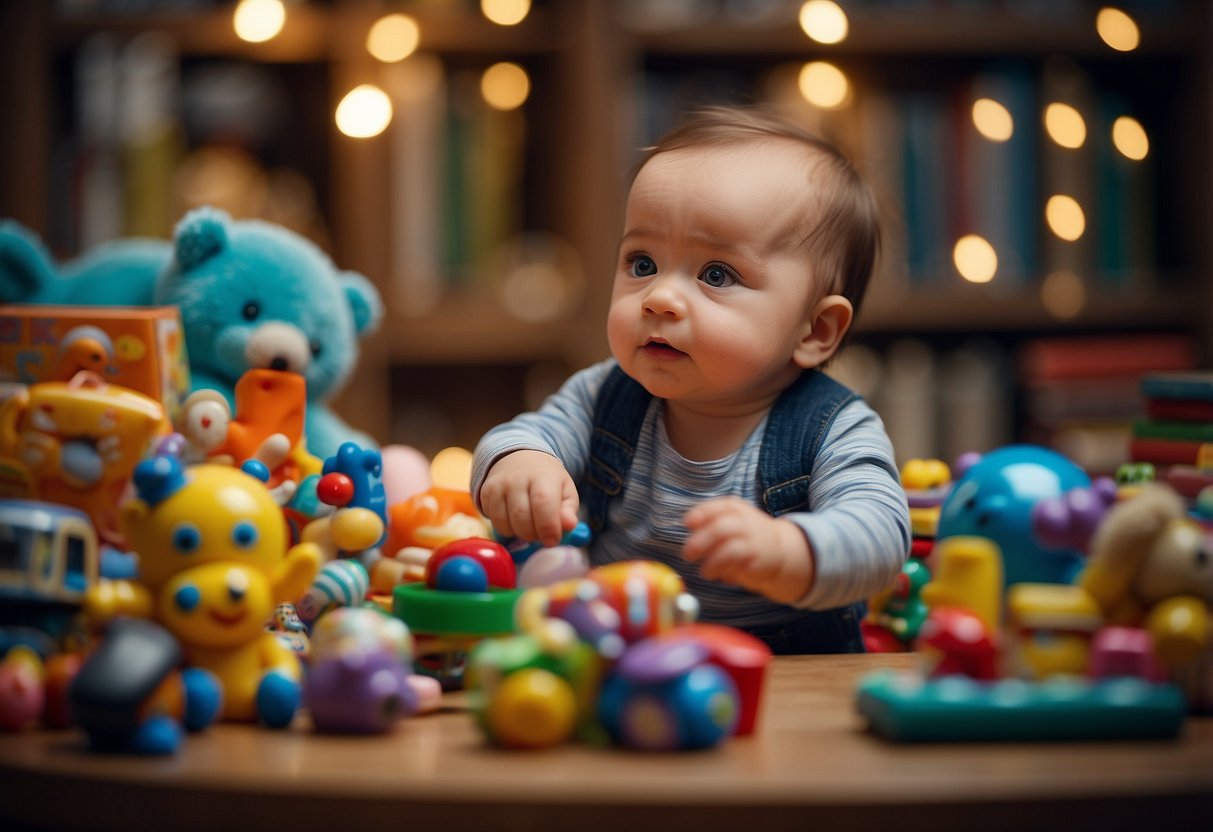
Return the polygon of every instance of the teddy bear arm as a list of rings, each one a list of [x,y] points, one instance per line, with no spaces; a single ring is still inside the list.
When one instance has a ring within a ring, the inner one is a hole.
[[[153,611],[153,601],[150,590],[140,584],[125,580],[103,580],[87,591],[84,601],[84,617],[94,626],[99,625],[119,616],[128,616],[151,619]]]

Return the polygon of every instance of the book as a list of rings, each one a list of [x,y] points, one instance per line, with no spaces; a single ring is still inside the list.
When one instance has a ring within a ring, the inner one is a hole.
[[[392,235],[392,275],[387,301],[394,310],[407,316],[423,315],[439,304],[443,293],[441,200],[442,184],[440,163],[447,106],[446,79],[442,63],[434,58],[416,55],[387,69],[385,76],[397,113],[389,130],[392,150],[391,179],[391,216],[396,233]]]
[[[1144,438],[1154,438],[1213,443],[1213,422],[1190,422],[1166,420],[1148,420],[1138,420],[1133,423],[1133,436]]]
[[[1197,365],[1197,348],[1193,339],[1185,335],[1141,333],[1109,336],[1062,336],[1038,338],[1025,343],[1020,349],[1019,364],[1021,377],[1029,384],[1048,380],[1135,377],[1158,371],[1190,370]],[[1210,376],[1210,390],[1213,397],[1213,376]]]
[[[1207,443],[1193,441],[1144,437],[1133,437],[1129,443],[1129,453],[1132,460],[1139,462],[1149,462],[1159,465],[1196,465],[1201,454],[1201,450]]]
[[[1034,79],[1023,66],[1007,66],[990,69],[974,76],[967,85],[958,111],[960,153],[958,163],[960,174],[959,198],[963,205],[954,236],[976,233],[990,243],[998,257],[997,279],[1001,285],[1025,282],[1039,272],[1038,234],[1039,216],[1038,179],[1030,173],[1037,169],[1036,135],[1037,105]],[[971,109],[979,99],[989,99],[1004,107],[1012,118],[1012,133],[1007,139],[991,139],[982,134],[974,123]]]
[[[1120,289],[1147,284],[1157,262],[1154,221],[1155,215],[1153,171],[1153,155],[1140,160],[1129,159],[1115,147],[1112,137],[1113,125],[1118,118],[1129,114],[1129,107],[1121,97],[1102,90],[1098,96],[1096,129],[1092,137],[1095,147],[1097,162],[1098,211],[1093,229],[1096,240],[1096,275],[1103,285]]]
[[[936,282],[951,271],[950,253],[951,248],[949,220],[952,215],[954,138],[949,122],[950,109],[948,100],[942,94],[929,92],[911,92],[902,97],[903,122],[901,168],[901,189],[906,230],[906,257],[910,282]]]
[[[1213,370],[1192,372],[1152,373],[1144,376],[1141,380],[1140,387],[1142,394],[1148,399],[1164,399],[1193,400],[1203,402],[1213,402]]]
[[[1213,422],[1213,401],[1206,401],[1163,398],[1149,398],[1144,401],[1145,414],[1152,419],[1165,420],[1194,421]]]
[[[1046,132],[1042,139],[1042,190],[1040,203],[1046,210],[1042,256],[1043,273],[1066,271],[1078,275],[1088,274],[1095,261],[1093,226],[1097,204],[1096,181],[1096,156],[1090,134],[1095,124],[1095,101],[1092,81],[1078,63],[1069,59],[1056,57],[1047,62],[1041,75],[1040,104],[1043,111],[1056,104],[1072,107],[1084,121],[1082,142],[1073,147],[1063,146]],[[1047,220],[1047,206],[1056,198],[1074,200],[1081,210],[1083,215],[1080,227],[1053,228]],[[1064,237],[1057,231],[1078,232],[1075,238]],[[1078,135],[1069,136],[1077,142]]]

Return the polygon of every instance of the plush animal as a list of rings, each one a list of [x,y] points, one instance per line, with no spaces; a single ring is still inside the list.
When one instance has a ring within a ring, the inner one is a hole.
[[[194,389],[219,389],[233,407],[235,382],[251,367],[296,371],[307,379],[306,431],[308,450],[321,458],[334,454],[347,439],[369,447],[375,443],[343,422],[326,404],[348,377],[357,360],[359,340],[374,330],[382,315],[382,301],[375,287],[361,274],[337,269],[329,257],[309,241],[280,226],[257,220],[235,220],[220,210],[204,207],[189,212],[178,224],[172,241],[131,238],[102,245],[59,267],[36,236],[13,221],[0,221],[0,302],[75,305],[176,305],[181,312]]]
[[[189,665],[213,672],[223,689],[222,719],[229,721],[261,721],[274,728],[289,724],[298,706],[302,674],[298,656],[265,627],[278,605],[295,601],[310,587],[322,558],[319,549],[308,542],[289,547],[280,509],[262,482],[234,467],[210,464],[184,467],[172,456],[158,456],[141,462],[134,472],[134,493],[121,507],[123,531],[141,559],[138,583],[106,582],[86,595],[85,612],[94,623],[123,615],[152,617],[179,640]]]
[[[1141,627],[1152,635],[1156,655],[1187,695],[1194,709],[1213,712],[1213,534],[1190,517],[1181,498],[1167,486],[1146,484],[1138,494],[1113,506],[1093,537],[1088,562],[1079,582],[1102,608],[1109,624]]]

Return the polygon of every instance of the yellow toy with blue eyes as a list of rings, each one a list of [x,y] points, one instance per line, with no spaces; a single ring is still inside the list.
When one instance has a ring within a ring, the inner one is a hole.
[[[123,530],[140,559],[140,587],[109,588],[92,598],[89,608],[94,617],[106,618],[118,612],[148,611],[180,640],[190,665],[211,670],[223,685],[223,719],[231,721],[262,721],[275,728],[289,724],[299,704],[301,671],[297,655],[264,627],[279,603],[293,602],[305,593],[315,576],[322,556],[317,545],[304,543],[288,548],[287,528],[280,509],[262,482],[238,469],[217,465],[184,466],[174,457],[160,456],[140,463],[134,474],[136,496],[122,505]]]

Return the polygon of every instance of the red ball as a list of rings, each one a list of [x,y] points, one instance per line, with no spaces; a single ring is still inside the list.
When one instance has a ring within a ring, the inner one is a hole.
[[[354,484],[350,477],[339,472],[333,472],[323,476],[317,483],[317,496],[324,504],[340,508],[348,504],[354,495]]]
[[[434,550],[426,564],[426,585],[431,588],[436,588],[438,570],[448,559],[459,556],[470,557],[478,562],[483,566],[490,587],[503,588],[516,588],[516,569],[511,555],[504,546],[486,538],[467,538],[448,543]]]

